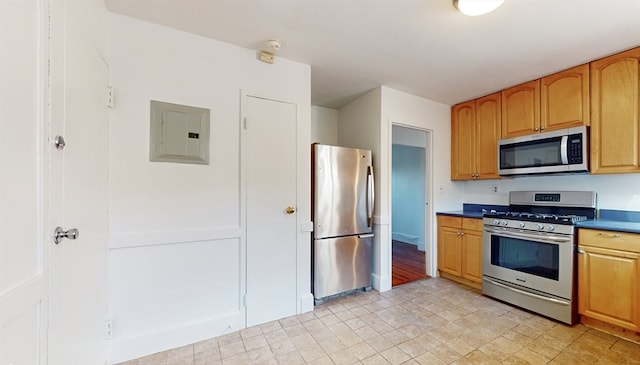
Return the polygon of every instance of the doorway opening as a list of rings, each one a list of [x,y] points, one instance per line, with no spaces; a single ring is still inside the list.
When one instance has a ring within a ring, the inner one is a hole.
[[[428,206],[429,154],[430,131],[393,124],[392,129],[391,195],[392,281],[392,286],[402,285],[417,280],[428,278],[427,271],[427,245],[429,211]]]

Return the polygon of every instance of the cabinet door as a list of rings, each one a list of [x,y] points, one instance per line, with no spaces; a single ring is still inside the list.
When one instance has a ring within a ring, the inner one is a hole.
[[[619,173],[640,172],[640,118],[639,71],[640,47],[595,61],[590,64],[592,108],[591,133],[591,173]]]
[[[640,331],[640,254],[630,252],[586,246],[580,246],[580,252],[578,264],[579,280],[579,313],[583,315],[634,331]]]
[[[502,138],[507,138],[530,134],[539,132],[540,122],[539,114],[540,106],[540,97],[539,90],[540,80],[535,80],[503,90],[501,93],[502,123]]]
[[[462,242],[462,277],[471,281],[478,283],[482,283],[482,233],[477,231],[463,231]]]
[[[585,64],[551,75],[547,76],[541,79],[541,130],[554,130],[584,125],[589,125],[589,65]]]
[[[457,276],[461,276],[461,233],[459,229],[455,229],[448,227],[441,227],[440,232],[441,250],[438,254],[442,264],[439,268],[442,271]]]
[[[475,172],[475,100],[452,106],[452,116],[451,169],[451,180],[470,180],[474,178]]]
[[[495,179],[499,178],[498,172],[497,153],[497,143],[500,136],[501,120],[500,93],[495,93],[476,100],[476,135],[475,139],[477,144],[475,157],[476,163],[476,179]]]

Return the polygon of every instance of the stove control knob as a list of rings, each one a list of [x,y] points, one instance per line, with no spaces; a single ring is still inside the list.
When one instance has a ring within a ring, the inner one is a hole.
[[[502,223],[503,226],[507,226],[508,224],[509,223],[505,220],[503,220]]]
[[[547,227],[546,227],[548,231],[554,231],[555,229],[556,228],[552,225],[547,225]]]
[[[493,224],[495,225],[499,225],[500,223],[501,222],[497,219],[494,219]]]
[[[544,230],[544,225],[540,223],[538,225],[537,223],[537,228],[540,230]]]
[[[520,222],[519,225],[520,228],[524,228],[525,227],[525,223],[524,222]]]

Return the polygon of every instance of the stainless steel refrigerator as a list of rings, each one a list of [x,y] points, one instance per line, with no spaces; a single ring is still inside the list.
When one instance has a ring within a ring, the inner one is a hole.
[[[318,144],[314,144],[312,153],[313,163],[313,219],[314,225],[313,238],[313,292],[316,303],[358,289],[368,290],[371,286],[372,246],[373,239],[372,222],[374,202],[374,183],[371,151],[365,150]]]

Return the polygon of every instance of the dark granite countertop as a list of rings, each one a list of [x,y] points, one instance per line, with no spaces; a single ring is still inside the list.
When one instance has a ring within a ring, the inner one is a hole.
[[[640,212],[634,211],[611,210],[607,209],[601,209],[599,212],[599,219],[588,221],[580,222],[577,224],[577,228],[596,229],[623,232],[636,233],[640,233]]]
[[[468,211],[460,210],[458,211],[452,211],[438,212],[435,214],[440,215],[457,216],[461,217],[470,218],[482,218],[484,214],[480,211],[481,212],[473,211]]]
[[[472,204],[467,203],[463,203],[463,210],[437,212],[436,215],[443,215],[456,216],[470,218],[475,218],[479,219],[483,217],[483,209],[487,211],[493,210],[500,211],[506,211],[510,208],[508,206],[498,205]]]
[[[599,219],[577,222],[577,228],[607,230],[612,231],[634,233],[640,233],[640,212],[632,211],[609,210],[601,209],[599,215]],[[436,215],[445,215],[479,219],[483,217],[482,209],[489,210],[493,209],[500,211],[508,210],[507,206],[486,205],[474,204],[468,204],[464,203],[463,210],[437,212]]]
[[[580,222],[576,223],[578,228],[593,229],[605,230],[622,232],[635,233],[640,233],[640,222],[635,222],[621,221],[605,219],[600,219],[594,220]]]

